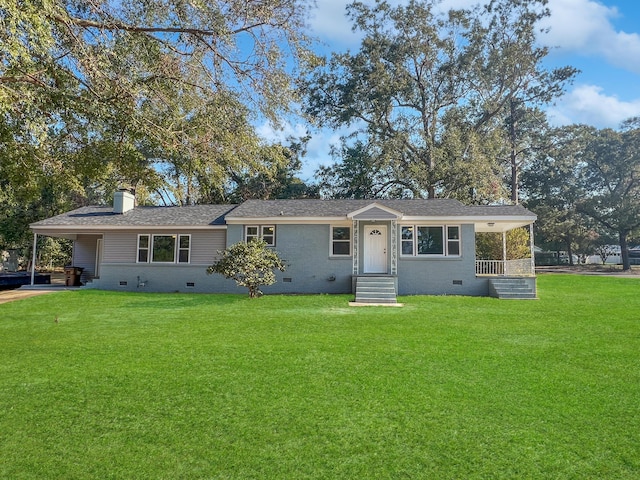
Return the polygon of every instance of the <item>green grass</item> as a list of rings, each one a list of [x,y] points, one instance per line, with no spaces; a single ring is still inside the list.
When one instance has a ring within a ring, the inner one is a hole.
[[[226,479],[409,478],[449,479],[510,478],[640,478],[640,279],[550,275],[539,277],[539,301],[500,301],[488,298],[442,297],[404,297],[405,308],[348,308],[349,296],[267,296],[258,300],[224,295],[132,294],[94,291],[63,292],[0,305],[0,479],[222,478]]]

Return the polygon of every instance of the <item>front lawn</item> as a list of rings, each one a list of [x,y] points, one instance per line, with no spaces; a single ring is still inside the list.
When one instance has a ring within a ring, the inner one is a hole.
[[[441,297],[403,297],[404,308],[348,308],[349,296],[267,296],[257,300],[228,295],[134,294],[93,291],[63,292],[0,305],[0,479],[177,479],[460,478],[630,478],[640,478],[640,279],[563,275],[539,276],[539,301],[501,301],[489,298]]]

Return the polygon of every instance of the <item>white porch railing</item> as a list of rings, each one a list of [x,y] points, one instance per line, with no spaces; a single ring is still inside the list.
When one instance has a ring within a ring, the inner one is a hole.
[[[536,274],[530,257],[525,259],[511,260],[476,260],[476,275],[493,276],[532,276]]]

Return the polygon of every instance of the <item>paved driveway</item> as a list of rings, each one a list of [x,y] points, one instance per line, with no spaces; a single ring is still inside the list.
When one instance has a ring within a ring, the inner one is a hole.
[[[10,290],[0,290],[0,304],[18,300],[38,295],[46,294],[55,292],[55,290],[33,290],[15,289]]]

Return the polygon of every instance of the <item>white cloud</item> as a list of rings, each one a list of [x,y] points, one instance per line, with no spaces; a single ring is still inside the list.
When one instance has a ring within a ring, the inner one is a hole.
[[[562,97],[555,106],[551,107],[548,111],[551,122],[556,125],[562,125],[576,123],[592,125],[598,128],[617,128],[623,120],[640,115],[640,99],[628,102],[619,100],[616,96],[605,95],[602,88],[594,85],[583,85],[577,87]]]
[[[335,50],[337,46],[356,49],[362,37],[361,33],[352,31],[352,23],[346,16],[346,8],[351,2],[351,0],[320,0],[317,5],[312,11],[312,15],[309,23],[313,33]],[[452,9],[469,8],[479,3],[479,0],[443,0],[441,4],[436,5],[436,11],[440,11],[444,12]],[[406,4],[408,0],[388,0],[392,6]],[[373,5],[374,0],[361,0],[366,4]]]
[[[576,53],[588,56],[597,56],[601,57],[611,64],[640,74],[640,35],[616,30],[611,20],[620,15],[616,7],[608,7],[591,0],[550,0],[549,5],[551,16],[545,20],[543,26],[550,28],[550,32],[540,37],[543,43],[552,47],[557,47],[566,53]]]
[[[331,43],[331,47],[335,48],[336,44],[340,45],[351,46],[357,45],[359,38],[352,30],[351,22],[346,18],[346,7],[349,2],[342,0],[321,0],[316,8],[312,9],[312,16],[310,20],[310,25],[314,34],[319,36],[323,42]]]

